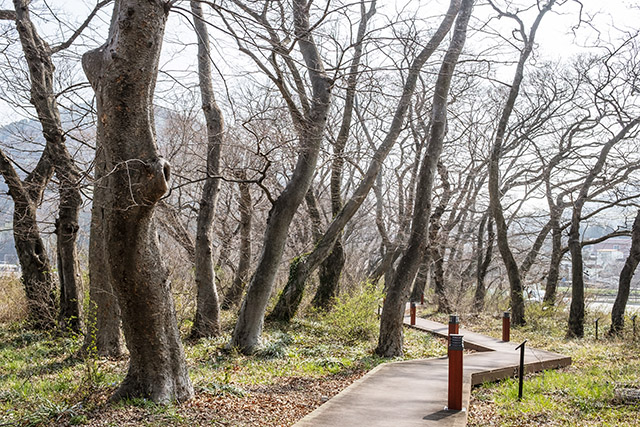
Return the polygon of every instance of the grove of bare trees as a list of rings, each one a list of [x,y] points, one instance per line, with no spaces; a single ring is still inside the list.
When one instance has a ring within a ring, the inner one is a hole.
[[[0,2],[0,111],[9,118],[0,122],[0,189],[11,207],[0,219],[10,223],[26,299],[30,327],[84,335],[83,353],[119,357],[128,352],[129,369],[113,398],[142,397],[161,403],[188,400],[194,395],[182,341],[225,336],[227,350],[250,354],[260,349],[264,322],[290,322],[297,316],[331,311],[339,296],[370,288],[384,291],[376,355],[389,358],[403,355],[403,318],[408,303],[423,299],[436,313],[511,311],[515,327],[526,325],[528,304],[565,307],[567,338],[582,339],[590,289],[615,288],[610,334],[622,334],[635,270],[640,260],[640,33],[624,24],[612,25],[597,4],[575,0],[414,2],[274,0],[104,0],[76,9],[35,1]],[[567,40],[572,51],[556,52],[553,38]],[[222,327],[224,311],[233,312],[233,329]],[[600,249],[613,238],[626,249]]]

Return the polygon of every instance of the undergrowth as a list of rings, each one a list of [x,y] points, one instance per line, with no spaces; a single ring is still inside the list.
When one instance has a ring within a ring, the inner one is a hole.
[[[370,288],[335,300],[334,310],[328,313],[311,313],[288,324],[277,323],[265,324],[262,347],[252,357],[225,350],[235,321],[234,313],[223,312],[224,333],[221,337],[184,344],[190,375],[197,394],[217,399],[250,399],[252,388],[281,384],[289,379],[302,378],[319,380],[349,376],[367,371],[386,360],[373,355],[379,321],[375,311],[381,296],[378,291]],[[22,426],[95,424],[107,413],[116,420],[105,425],[120,425],[119,417],[135,412],[143,425],[200,425],[183,414],[180,405],[161,406],[144,399],[129,399],[116,404],[106,403],[126,374],[127,359],[111,360],[97,357],[94,349],[88,348],[83,359],[75,357],[83,342],[82,337],[27,330],[20,321],[9,324],[0,324],[0,424]],[[408,329],[405,334],[405,359],[441,356],[446,350],[442,340]]]

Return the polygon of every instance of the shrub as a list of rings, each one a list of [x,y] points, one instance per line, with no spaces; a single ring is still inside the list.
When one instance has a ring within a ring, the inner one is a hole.
[[[337,298],[331,311],[323,315],[323,320],[332,333],[339,339],[349,342],[355,342],[360,340],[369,341],[373,340],[377,337],[379,324],[377,316],[377,310],[383,296],[382,291],[369,283],[353,292]]]

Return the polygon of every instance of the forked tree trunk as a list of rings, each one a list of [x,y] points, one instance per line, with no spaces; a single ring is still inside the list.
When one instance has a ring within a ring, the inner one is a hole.
[[[39,35],[30,18],[29,0],[14,0],[16,15],[16,25],[22,47],[28,66],[31,82],[31,102],[35,108],[41,125],[56,175],[60,183],[60,193],[59,213],[56,224],[58,271],[60,286],[60,320],[62,328],[78,333],[82,331],[82,284],[77,257],[76,241],[79,228],[78,218],[82,200],[79,189],[81,174],[66,148],[64,135],[55,95],[54,82],[54,67],[52,59],[52,49]]]
[[[402,320],[409,293],[424,255],[429,231],[429,223],[432,199],[431,194],[436,173],[436,169],[443,147],[444,138],[446,133],[447,111],[447,103],[452,77],[466,39],[467,27],[473,7],[473,0],[463,0],[455,24],[455,29],[448,49],[443,59],[435,86],[432,106],[430,134],[419,175],[411,231],[406,251],[400,259],[393,281],[389,284],[380,320],[380,334],[375,353],[384,357],[394,357],[403,355],[403,331]]]
[[[211,59],[208,29],[204,19],[200,1],[190,1],[194,24],[198,40],[198,72],[202,106],[207,127],[207,177],[204,184],[197,221],[195,252],[195,279],[197,287],[197,307],[194,322],[190,336],[193,340],[204,337],[214,337],[220,335],[220,326],[219,315],[220,311],[218,294],[215,279],[215,272],[213,260],[213,227],[220,185],[220,159],[224,124],[221,111],[216,102],[213,89],[211,67]]]
[[[430,40],[411,64],[401,97],[397,104],[390,128],[381,145],[377,148],[362,180],[351,197],[335,216],[311,253],[299,256],[296,260],[295,268],[290,268],[288,281],[279,301],[271,315],[273,319],[286,320],[291,319],[297,310],[306,281],[319,265],[331,252],[342,231],[348,222],[356,213],[368,194],[378,176],[384,160],[394,145],[402,130],[404,122],[416,85],[419,74],[424,64],[431,56],[449,31],[457,13],[461,0],[451,0],[449,8],[439,27]]]
[[[517,99],[524,74],[524,67],[533,49],[536,32],[543,17],[553,6],[556,0],[549,0],[545,5],[541,7],[528,35],[524,33],[524,28],[520,28],[519,35],[524,38],[524,45],[522,49],[508,96],[502,111],[490,157],[489,168],[489,180],[488,184],[490,197],[490,207],[495,223],[496,229],[497,245],[506,269],[510,285],[510,294],[512,322],[514,326],[520,326],[526,324],[522,281],[519,269],[509,245],[507,225],[501,203],[500,180],[500,169],[499,165],[508,124]]]
[[[174,400],[181,401],[191,398],[193,393],[176,319],[167,270],[163,262],[153,218],[154,207],[167,190],[170,177],[170,166],[157,152],[153,119],[153,96],[163,35],[170,3],[157,0],[116,0],[107,41],[103,46],[83,55],[83,67],[96,94],[98,124],[97,133],[98,145],[104,149],[107,176],[103,179],[105,186],[104,221],[105,258],[121,310],[123,327],[130,358],[127,375],[112,399],[128,397],[145,397],[155,402],[166,403]]]
[[[609,335],[615,335],[620,334],[624,328],[624,315],[630,292],[630,286],[632,278],[640,260],[640,210],[639,210],[634,221],[632,229],[632,242],[629,254],[627,258],[624,266],[620,274],[618,293],[612,309],[611,318],[611,325]]]
[[[51,330],[56,326],[56,311],[55,284],[51,274],[51,267],[39,231],[36,212],[41,200],[46,184],[52,176],[53,169],[48,152],[46,149],[35,168],[24,181],[20,180],[8,157],[0,149],[0,171],[9,189],[8,193],[14,202],[13,225],[13,233],[16,250],[22,271],[21,279],[24,286],[28,308],[28,323],[36,329]]]
[[[303,0],[294,0],[292,6],[294,18],[295,34],[298,39],[298,45],[307,68],[313,89],[311,106],[308,112],[301,117],[298,125],[299,151],[297,162],[289,183],[273,204],[268,217],[261,256],[241,307],[230,345],[245,353],[252,353],[259,343],[263,325],[264,314],[271,294],[277,270],[282,257],[290,224],[297,209],[303,200],[310,186],[317,161],[330,105],[332,85],[324,67],[312,34],[309,21],[309,10],[307,2]]]
[[[240,249],[238,266],[231,286],[229,290],[225,295],[221,308],[227,310],[239,305],[247,282],[249,278],[251,259],[251,233],[253,212],[252,199],[248,182],[239,182],[238,184],[240,195],[239,201],[240,221]],[[237,178],[243,181],[247,180],[246,170],[238,171]]]

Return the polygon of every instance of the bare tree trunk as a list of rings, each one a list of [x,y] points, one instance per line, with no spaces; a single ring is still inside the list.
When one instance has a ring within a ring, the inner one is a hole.
[[[58,271],[60,283],[60,319],[62,327],[77,333],[82,331],[82,301],[83,293],[76,248],[76,241],[79,228],[78,218],[82,200],[79,189],[81,174],[66,148],[64,134],[56,101],[53,81],[55,68],[52,59],[52,49],[38,34],[30,18],[28,0],[14,0],[16,15],[16,25],[31,78],[31,101],[37,112],[56,175],[60,183],[60,194],[59,215],[56,221]]]
[[[407,248],[400,260],[393,281],[389,285],[381,316],[379,341],[375,353],[384,357],[395,357],[403,354],[403,335],[402,318],[410,290],[423,257],[428,236],[428,227],[432,201],[431,194],[436,172],[436,167],[441,153],[446,132],[447,110],[447,102],[453,73],[466,39],[467,27],[473,6],[473,0],[463,0],[456,20],[454,33],[449,47],[442,62],[434,92],[429,140],[420,171],[410,236]]]
[[[160,53],[169,4],[163,1],[116,0],[107,42],[102,46],[83,55],[83,67],[96,94],[98,125],[97,134],[98,144],[104,151],[107,174],[105,178],[104,231],[105,258],[121,310],[124,333],[130,356],[128,374],[112,398],[143,397],[162,403],[187,400],[193,396],[193,388],[188,376],[186,362],[177,325],[167,270],[163,262],[153,218],[154,206],[167,190],[170,177],[170,166],[157,152],[154,129],[152,103]]]
[[[624,266],[620,274],[618,293],[612,309],[611,318],[611,325],[609,335],[618,335],[624,330],[624,315],[630,292],[630,286],[632,278],[640,260],[640,210],[639,210],[634,221],[632,229],[632,242],[629,254],[627,258]]]
[[[53,174],[53,168],[46,148],[37,165],[24,181],[20,180],[8,157],[0,149],[0,171],[9,189],[8,193],[14,202],[13,225],[13,232],[15,245],[22,271],[21,279],[25,289],[28,307],[28,323],[36,329],[51,330],[56,326],[56,309],[55,284],[51,275],[51,267],[38,229],[36,210],[41,201],[45,186]]]
[[[560,264],[563,256],[562,245],[562,232],[559,221],[559,217],[552,210],[551,214],[552,228],[552,249],[550,262],[547,274],[547,279],[545,288],[545,292],[543,300],[544,304],[554,306],[556,302],[557,286],[560,270]]]
[[[207,177],[204,184],[197,221],[195,252],[195,279],[197,287],[197,309],[190,337],[194,339],[205,337],[214,337],[220,335],[220,327],[219,314],[220,310],[218,294],[215,282],[215,272],[213,262],[213,227],[220,185],[219,173],[221,149],[224,125],[221,111],[216,103],[212,84],[211,61],[208,29],[204,19],[200,1],[190,1],[194,24],[198,40],[198,72],[203,110],[207,127]]]
[[[519,269],[508,243],[507,225],[501,203],[500,184],[500,173],[499,164],[508,123],[516,101],[524,74],[524,66],[533,49],[536,32],[543,17],[551,8],[556,0],[550,0],[540,10],[527,36],[522,23],[519,19],[520,28],[518,32],[524,41],[524,46],[521,52],[512,84],[499,121],[489,163],[489,182],[490,208],[495,221],[496,228],[497,244],[506,269],[510,285],[512,322],[516,327],[526,324],[524,305],[523,288]]]
[[[484,308],[486,293],[485,281],[489,266],[491,262],[494,244],[495,234],[493,228],[493,219],[489,212],[483,218],[481,222],[478,234],[478,246],[476,278],[476,288],[474,296],[474,310],[477,312],[481,312]],[[487,244],[486,249],[483,253],[484,239],[484,233],[485,223],[487,230]]]
[[[120,310],[107,263],[107,254],[105,246],[105,203],[106,197],[105,190],[105,164],[104,151],[103,147],[97,147],[96,152],[94,185],[90,232],[89,255],[89,304],[87,316],[85,338],[81,352],[86,355],[96,355],[106,357],[120,357],[123,353],[123,348],[120,329],[121,323]]]
[[[253,210],[252,201],[249,184],[245,182],[239,182],[238,184],[240,195],[239,201],[240,221],[240,249],[238,266],[231,287],[225,296],[222,305],[222,309],[227,310],[240,304],[246,284],[249,278],[251,258],[251,234]],[[237,176],[241,180],[246,180],[246,173],[244,170],[239,172]]]
[[[443,192],[438,204],[430,218],[429,235],[429,249],[431,253],[430,257],[433,264],[433,269],[434,289],[436,298],[437,312],[444,313],[451,313],[451,308],[445,287],[444,266],[444,246],[446,239],[440,239],[440,231],[442,227],[441,220],[452,195],[448,172],[444,165],[439,161],[437,167],[443,188]]]
[[[308,4],[302,0],[294,0],[293,9],[295,32],[300,50],[308,70],[313,89],[311,107],[298,124],[300,149],[296,166],[289,182],[281,194],[274,203],[268,217],[261,256],[240,310],[238,320],[234,330],[230,346],[246,353],[252,353],[258,344],[262,330],[264,315],[273,286],[277,269],[282,257],[289,227],[294,215],[310,186],[317,161],[331,99],[331,82],[325,71],[310,29]]]
[[[326,231],[311,253],[299,257],[296,261],[296,268],[290,268],[288,281],[282,296],[284,300],[282,305],[285,309],[278,308],[273,317],[285,320],[293,315],[297,309],[296,301],[300,301],[302,297],[297,294],[303,292],[305,283],[309,277],[326,257],[330,254],[343,229],[360,207],[374,183],[378,175],[384,160],[395,143],[401,131],[422,66],[437,48],[442,40],[449,31],[457,13],[461,0],[451,0],[450,6],[440,26],[429,42],[412,63],[389,130],[384,140],[376,151],[363,179],[354,192],[352,196],[330,223]]]
[[[520,266],[520,273],[523,280],[525,279],[529,271],[533,265],[548,235],[552,230],[552,220],[550,219],[541,229],[536,237],[536,239],[533,244],[522,263]]]

